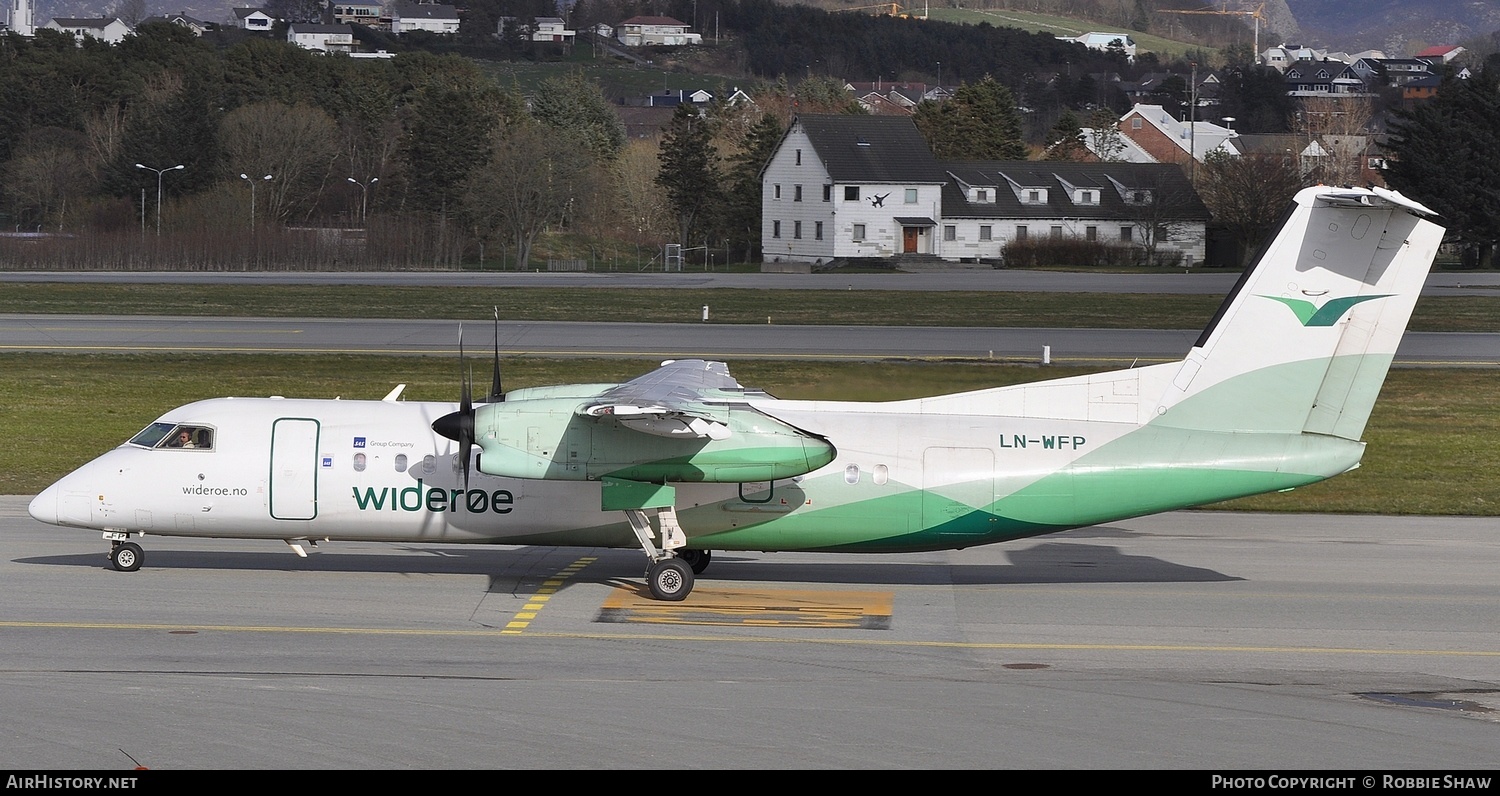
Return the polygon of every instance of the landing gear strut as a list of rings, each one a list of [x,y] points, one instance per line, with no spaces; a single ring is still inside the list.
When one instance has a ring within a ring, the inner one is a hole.
[[[685,599],[693,588],[695,567],[685,560],[676,556],[673,552],[684,546],[687,540],[677,521],[674,508],[669,506],[658,509],[662,538],[662,549],[658,551],[653,541],[653,530],[644,509],[627,509],[625,513],[634,532],[651,561],[646,572],[646,583],[654,598],[665,601],[680,601]]]

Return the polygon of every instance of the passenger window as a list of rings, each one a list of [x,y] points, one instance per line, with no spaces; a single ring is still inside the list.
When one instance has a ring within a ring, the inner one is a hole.
[[[408,456],[404,454],[397,454],[395,458],[395,469],[398,473],[406,471],[408,464]]]
[[[881,464],[874,467],[872,479],[876,485],[885,485],[888,481],[888,465]]]
[[[860,474],[860,467],[856,464],[851,464],[846,467],[845,474],[846,483],[853,485],[858,483]]]

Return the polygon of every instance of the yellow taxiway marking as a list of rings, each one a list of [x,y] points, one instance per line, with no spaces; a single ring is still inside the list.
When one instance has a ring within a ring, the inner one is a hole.
[[[512,635],[524,632],[549,600],[551,595],[556,593],[563,586],[567,580],[575,575],[585,567],[596,561],[597,557],[592,556],[581,558],[544,580],[541,586],[528,598],[527,602],[507,623],[501,633]]]
[[[847,637],[767,636],[726,636],[678,633],[542,632],[531,631],[523,635],[529,639],[627,640],[777,644],[821,644],[847,646],[874,646],[898,648],[948,648],[974,650],[1170,652],[1248,654],[1336,654],[1366,656],[1424,656],[1500,658],[1500,650],[1388,649],[1340,647],[1254,646],[1171,644],[1104,644],[1032,642],[1026,643],[898,640],[861,634]],[[483,629],[459,629],[449,630],[357,627],[314,627],[156,624],[0,621],[0,629],[39,629],[277,633],[389,636],[460,637],[482,638],[516,635],[505,630]]]
[[[819,628],[888,629],[893,610],[894,595],[890,592],[741,589],[700,588],[682,602],[660,602],[634,589],[617,588],[602,604],[596,622],[617,623]]]

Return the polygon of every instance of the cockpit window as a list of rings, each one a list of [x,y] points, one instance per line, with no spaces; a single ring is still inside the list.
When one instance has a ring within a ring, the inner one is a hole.
[[[164,440],[170,431],[174,428],[176,424],[157,422],[148,426],[131,439],[128,444],[150,448],[155,447]]]
[[[208,427],[195,425],[157,422],[152,424],[132,438],[129,444],[158,449],[175,448],[179,449],[212,450],[214,443],[214,430]]]

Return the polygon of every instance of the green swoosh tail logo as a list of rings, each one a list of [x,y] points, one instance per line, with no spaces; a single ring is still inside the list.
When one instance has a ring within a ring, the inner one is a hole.
[[[1290,308],[1304,327],[1325,327],[1334,325],[1354,306],[1365,301],[1389,297],[1395,294],[1381,294],[1379,295],[1353,296],[1328,300],[1320,309],[1307,300],[1273,296],[1261,295],[1260,297],[1279,302]]]

